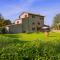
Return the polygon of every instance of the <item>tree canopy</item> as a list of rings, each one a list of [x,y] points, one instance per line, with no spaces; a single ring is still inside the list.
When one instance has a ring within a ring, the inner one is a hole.
[[[4,23],[4,19],[1,13],[0,15],[0,27],[4,26],[5,24]]]
[[[56,29],[58,29],[58,25],[60,24],[60,14],[58,14],[54,17],[52,27]]]
[[[10,20],[6,20],[4,21],[5,25],[10,25],[11,23],[11,21]]]
[[[4,27],[3,26],[11,24],[11,21],[9,20],[3,19],[5,18],[1,15],[3,14],[0,14],[0,27]]]

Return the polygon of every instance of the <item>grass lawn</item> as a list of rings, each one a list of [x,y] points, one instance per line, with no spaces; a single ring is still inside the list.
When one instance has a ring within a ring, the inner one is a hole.
[[[1,36],[4,36],[17,39],[25,41],[29,41],[38,40],[46,40],[45,35],[44,37],[44,33],[31,33],[29,34],[25,33],[22,33],[18,34],[5,34]],[[60,40],[60,33],[58,33],[50,32],[48,37],[47,40],[52,40],[50,41],[55,40]]]
[[[13,34],[0,34],[0,60],[60,60],[60,33],[58,33],[50,32],[48,38],[46,39],[44,35],[44,33],[33,33],[27,34],[27,33]]]

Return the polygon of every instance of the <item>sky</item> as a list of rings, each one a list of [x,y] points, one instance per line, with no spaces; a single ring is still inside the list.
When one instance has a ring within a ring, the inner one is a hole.
[[[50,27],[53,21],[54,16],[56,16],[56,14],[60,13],[60,0],[0,0],[0,12],[4,17],[6,19],[10,19],[13,23],[15,21],[22,12],[27,12],[39,14],[45,16],[44,22],[46,25],[50,25]]]

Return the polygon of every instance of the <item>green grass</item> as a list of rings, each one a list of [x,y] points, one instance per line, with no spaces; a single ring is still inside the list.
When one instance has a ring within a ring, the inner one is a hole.
[[[25,33],[20,33],[22,34],[15,34],[9,35],[11,34],[3,35],[5,36],[13,38],[15,38],[26,41],[30,41],[38,39],[40,39],[44,38],[43,34],[41,33],[33,33],[29,34]]]
[[[46,39],[44,35],[44,33],[33,33],[27,34],[27,33],[13,34],[1,34],[0,37],[0,60],[60,60],[60,33],[58,33],[50,32],[48,38]]]
[[[39,40],[45,40],[46,39],[44,35],[44,33],[33,33],[29,34],[25,33],[22,33],[18,34],[5,34],[1,36],[4,36],[17,39],[21,40],[26,41]],[[50,32],[48,38],[48,40],[60,40],[60,33],[56,33]]]

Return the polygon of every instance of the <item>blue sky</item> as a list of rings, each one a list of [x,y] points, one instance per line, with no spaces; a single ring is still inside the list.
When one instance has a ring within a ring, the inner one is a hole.
[[[30,12],[40,14],[45,16],[45,24],[50,25],[52,24],[53,18],[56,14],[60,13],[60,0],[0,0],[0,12],[5,18],[6,19],[11,19],[9,20],[14,21],[17,17],[18,19],[18,17],[22,12],[27,11],[25,12]]]

